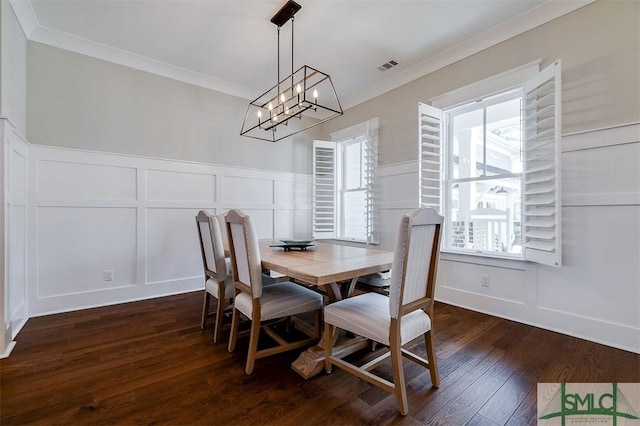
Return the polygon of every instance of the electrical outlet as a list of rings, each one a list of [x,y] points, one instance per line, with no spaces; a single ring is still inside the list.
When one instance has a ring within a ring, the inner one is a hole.
[[[487,289],[490,285],[490,279],[489,275],[481,275],[481,286],[483,287],[487,287]]]
[[[105,281],[113,281],[113,270],[104,270],[103,275],[104,282]]]

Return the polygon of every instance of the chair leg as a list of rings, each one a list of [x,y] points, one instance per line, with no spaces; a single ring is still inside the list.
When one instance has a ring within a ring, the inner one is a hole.
[[[202,314],[201,328],[203,331],[206,327],[206,322],[208,315],[209,306],[211,294],[205,290],[204,294],[204,298]]]
[[[314,314],[315,328],[315,337],[320,340],[322,333],[322,310],[316,310]]]
[[[405,384],[402,357],[401,346],[399,336],[392,336],[390,347],[394,386],[398,410],[402,416],[407,415],[408,411],[408,405]]]
[[[424,335],[427,354],[427,359],[429,363],[429,367],[431,379],[433,387],[439,388],[440,384],[439,373],[437,365],[437,361],[435,351],[435,346],[433,340],[433,336],[432,329]]]
[[[252,318],[249,346],[245,370],[246,374],[250,374],[253,372],[255,363],[257,349],[260,329],[260,319],[255,317],[255,312],[254,314],[254,318]]]
[[[232,320],[228,350],[229,352],[233,352],[235,349],[239,326],[239,311],[234,307],[233,309]]]
[[[220,334],[222,326],[224,311],[224,298],[217,299],[216,315],[214,327],[213,340],[214,344],[218,342],[220,338]]]
[[[335,327],[325,321],[324,334],[323,338],[324,340],[324,361],[325,371],[328,375],[332,371],[330,358],[332,354],[333,343],[333,339],[332,337],[335,330]]]

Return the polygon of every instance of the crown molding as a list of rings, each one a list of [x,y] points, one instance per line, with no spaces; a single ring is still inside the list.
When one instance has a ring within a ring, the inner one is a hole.
[[[170,64],[117,48],[44,27],[38,27],[32,33],[30,40],[121,65],[202,87],[238,97],[249,99],[254,91],[246,87],[238,85]]]
[[[36,16],[31,3],[29,0],[10,0],[9,2],[14,12],[26,38],[29,39],[34,30],[40,26],[39,22]]]
[[[419,63],[380,82],[365,92],[343,99],[342,103],[345,110],[374,98],[417,79],[516,36],[587,5],[597,0],[578,0],[574,1],[558,0],[548,0],[546,3],[519,15],[469,39],[435,55]]]
[[[31,4],[30,0],[9,0],[27,39],[121,65],[202,87],[249,100],[254,97],[255,91],[247,87],[235,84],[160,61],[51,29],[40,25]],[[451,48],[437,54],[403,71],[393,75],[359,94],[348,97],[341,102],[345,110],[392,90],[467,57],[587,5],[597,0],[549,0],[543,4],[500,24]]]
[[[30,0],[9,0],[12,6],[24,33],[26,38],[32,41],[37,42],[128,67],[213,90],[230,95],[250,100],[255,95],[254,90],[203,74],[150,58],[93,41],[78,37],[42,26],[38,21],[31,4]]]

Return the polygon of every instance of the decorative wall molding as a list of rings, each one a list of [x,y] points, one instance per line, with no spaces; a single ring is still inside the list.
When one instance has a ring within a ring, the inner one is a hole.
[[[640,268],[637,264],[638,240],[627,236],[640,234],[640,172],[637,167],[640,156],[640,126],[634,123],[605,129],[598,129],[563,136],[563,216],[566,223],[563,230],[563,253],[567,263],[561,268],[551,268],[523,261],[442,252],[436,297],[440,301],[635,352],[640,353],[640,314],[636,311],[640,300],[637,290]],[[401,214],[417,207],[417,160],[385,165],[379,167],[381,233],[381,249],[393,249],[397,224]],[[489,288],[480,286],[482,275],[489,275],[491,283]],[[612,164],[616,164],[616,173],[612,173]],[[601,301],[606,298],[606,307]]]
[[[197,209],[207,208],[217,212],[242,205],[259,223],[263,239],[310,232],[311,194],[311,175],[278,172],[34,145],[30,145],[28,158],[27,211],[27,248],[28,314],[33,316],[150,298],[200,289],[202,285],[196,239],[190,233],[195,232],[192,222]],[[550,268],[523,262],[442,254],[437,298],[441,301],[640,353],[638,316],[636,310],[638,267],[630,259],[637,254],[637,241],[628,238],[622,241],[606,229],[591,224],[607,222],[612,231],[636,232],[639,225],[628,220],[639,213],[637,205],[611,206],[601,201],[599,205],[577,206],[567,209],[567,264],[561,268]],[[380,211],[382,248],[393,247],[399,214],[415,207],[412,185],[416,185],[417,161],[380,167],[381,196],[388,201]],[[618,131],[612,130],[598,137],[603,146],[564,152],[563,157],[578,165],[609,154],[614,159],[623,159],[639,147],[636,142],[616,143]],[[631,168],[624,168],[622,176],[608,174],[614,184],[634,176]],[[114,269],[114,281],[106,284],[101,273],[106,269]],[[480,276],[485,274],[491,277],[490,288],[479,288]],[[570,136],[578,146],[591,132]],[[590,179],[591,169],[584,169],[580,179]],[[614,291],[602,286],[602,277],[606,277]],[[581,292],[580,303],[572,303],[576,291]],[[609,249],[613,241],[623,245],[614,251]],[[600,301],[605,297],[609,300],[605,307]],[[639,192],[631,186],[627,192]]]
[[[597,129],[563,135],[562,142],[563,179],[564,183],[562,202],[563,207],[594,206],[640,205],[640,175],[638,175],[637,160],[640,153],[640,123],[631,123],[602,129]],[[418,160],[379,166],[380,185],[382,189],[380,207],[384,210],[406,210],[414,208],[418,201],[406,196],[414,185],[417,194]],[[611,174],[609,167],[617,161],[619,165],[626,165],[625,169],[619,169],[616,175]],[[576,181],[572,187],[567,187],[577,172]],[[621,189],[618,183],[622,181],[627,183],[627,187]],[[386,186],[395,188],[393,194],[386,190]],[[585,181],[585,176],[595,181]],[[592,168],[586,172],[585,165]],[[396,200],[400,196],[404,196],[401,200]],[[593,154],[587,151],[596,150]]]
[[[562,139],[563,183],[563,207],[598,206],[613,206],[640,205],[640,172],[638,166],[640,155],[640,123],[627,124],[566,135]],[[612,174],[612,165],[616,171]]]
[[[195,231],[194,218],[198,210],[207,209],[217,214],[232,208],[241,208],[250,214],[256,223],[260,238],[267,239],[302,237],[309,235],[311,206],[309,197],[311,180],[309,175],[242,168],[37,145],[32,145],[30,158],[29,199],[30,258],[29,315],[36,316],[203,289],[201,260]],[[113,281],[104,281],[104,271],[113,271]]]
[[[581,132],[566,134],[562,136],[562,153],[584,150],[602,148],[610,146],[622,145],[630,143],[638,143],[640,140],[640,122],[635,123],[631,123],[599,129],[594,129]]]
[[[28,320],[27,281],[28,272],[27,234],[28,230],[27,219],[28,208],[27,197],[27,186],[29,146],[7,118],[4,123],[2,136],[5,162],[5,183],[4,187],[5,195],[4,215],[5,221],[5,251],[5,269],[4,286],[5,306],[7,310],[4,317],[6,331],[13,339]]]

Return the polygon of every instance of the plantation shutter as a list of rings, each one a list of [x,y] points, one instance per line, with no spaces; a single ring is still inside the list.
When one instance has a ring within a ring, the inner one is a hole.
[[[553,266],[561,266],[561,99],[561,64],[558,60],[525,83],[524,88],[523,115],[523,225],[522,229],[524,254],[526,260]]]
[[[441,213],[441,195],[442,163],[441,152],[442,154],[442,131],[441,127],[442,119],[442,111],[432,106],[420,103],[419,108],[419,206],[432,207]]]
[[[337,164],[336,153],[336,143],[327,141],[314,141],[313,147],[313,239],[336,238],[336,171]]]
[[[366,192],[365,203],[366,201],[365,212],[367,244],[378,243],[377,220],[378,209],[376,200],[377,180],[378,152],[377,142],[378,138],[377,131],[377,120],[374,126],[368,125],[366,141],[364,143],[365,156],[364,173]]]

